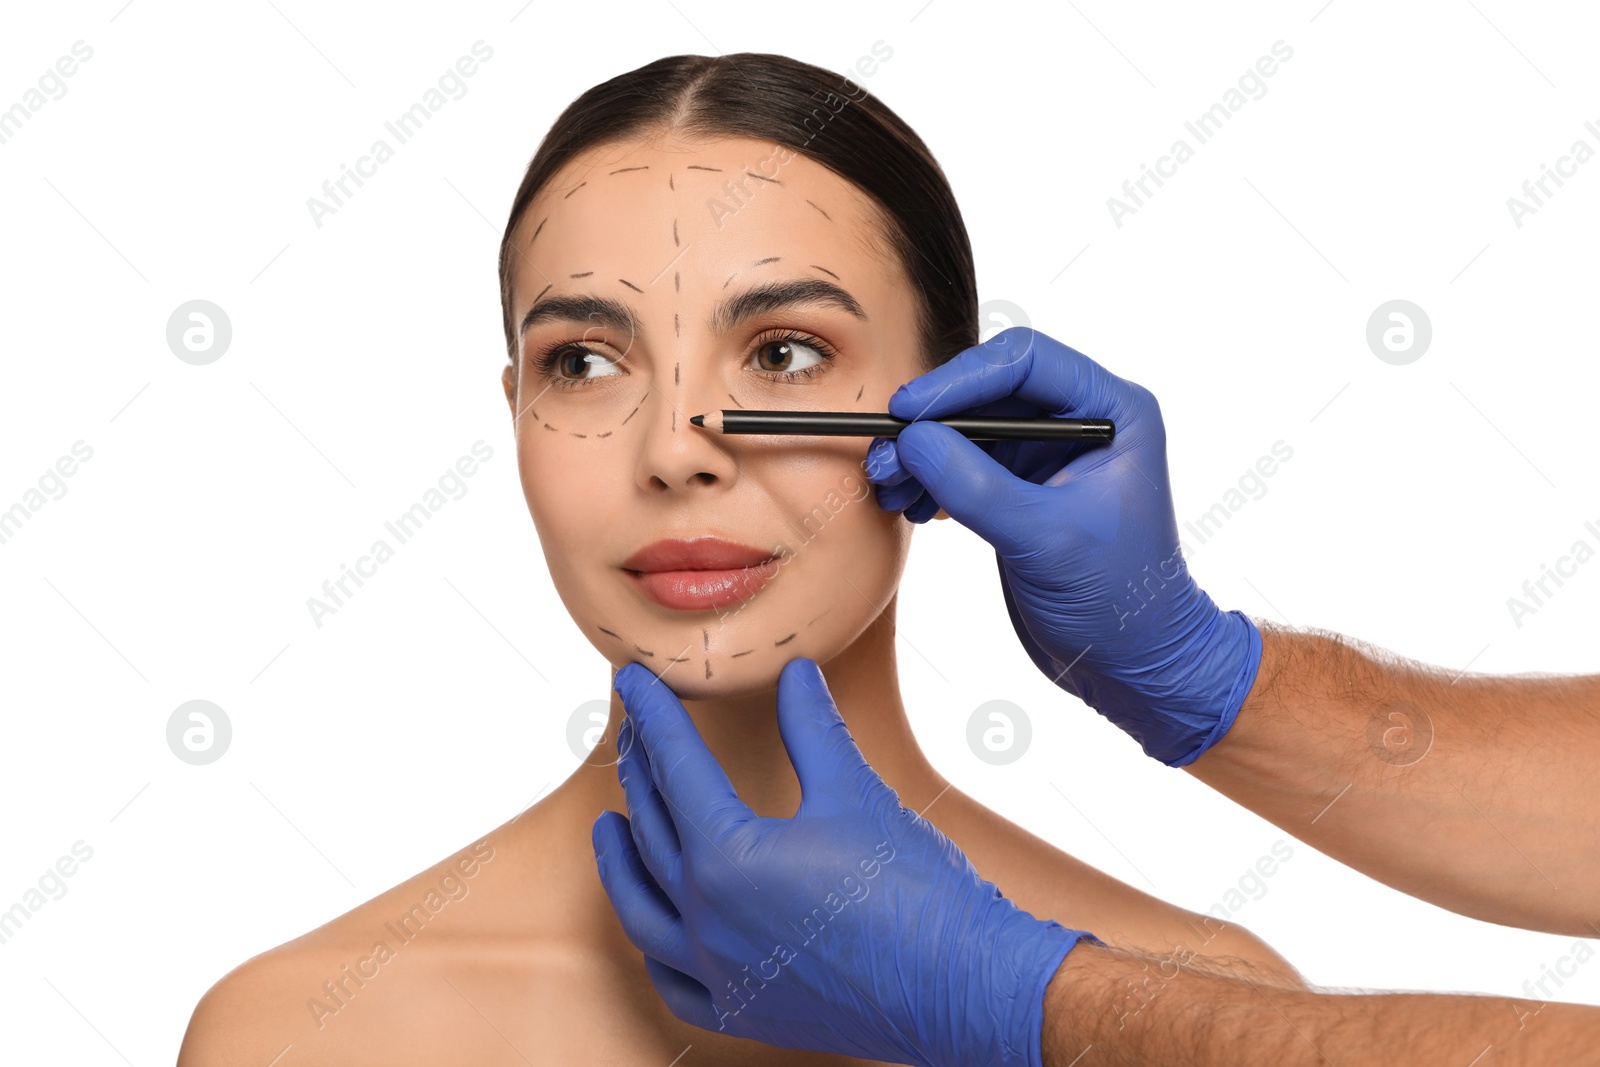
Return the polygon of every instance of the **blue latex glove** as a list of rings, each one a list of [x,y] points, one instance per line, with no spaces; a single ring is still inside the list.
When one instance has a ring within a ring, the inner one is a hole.
[[[1167,468],[1165,431],[1156,399],[1147,389],[1114,375],[1079,352],[1032,329],[1015,326],[902,386],[889,400],[888,413],[907,420],[929,420],[959,414],[1111,418],[1117,430],[1111,442],[973,441],[937,423],[919,422],[873,444],[866,467],[881,506],[924,522],[940,508],[994,546],[1005,600],[1016,633],[1039,670],[1133,736],[1150,756],[1175,767],[1195,760],[1226,733],[1254,682],[1261,654],[1261,632],[1243,612],[1223,612],[1194,581],[1181,554]]]
[[[815,661],[801,657],[785,664],[778,681],[778,725],[803,794],[793,819],[759,818],[741,802],[677,698],[649,669],[632,662],[614,680],[629,716],[617,743],[629,817],[605,811],[592,828],[601,881],[631,942],[642,951],[653,984],[675,1016],[694,1025],[779,1046],[942,1067],[976,1064],[1039,1065],[1044,990],[1069,950],[1086,934],[1031,916],[1002,895],[935,826],[900,805],[899,798],[865,761],[841,719]]]

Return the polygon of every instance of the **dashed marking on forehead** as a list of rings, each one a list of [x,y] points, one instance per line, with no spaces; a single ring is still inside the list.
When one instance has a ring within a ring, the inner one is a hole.
[[[839,275],[819,265],[812,264],[808,266],[827,274],[837,280],[841,280]]]
[[[566,199],[582,188],[587,185],[587,181],[585,180],[564,195],[563,199]]]
[[[591,271],[569,274],[570,279],[579,279],[591,276],[595,272]]]
[[[674,247],[678,247],[680,243],[677,220],[674,217],[672,225],[672,234]]]
[[[831,222],[831,216],[822,208],[811,200],[807,199],[806,202],[811,206],[824,215],[825,219],[827,219]]]
[[[707,166],[690,164],[686,166],[686,169],[695,170],[699,170],[715,172],[722,172],[722,168],[711,167]]]
[[[644,290],[625,279],[618,278],[618,281],[634,291],[642,294]]]
[[[621,168],[608,172],[608,176],[626,172],[644,170],[649,170],[649,165],[642,165],[638,166]]]
[[[764,258],[751,265],[754,267],[758,267],[767,264],[780,261],[781,257],[775,256]]]

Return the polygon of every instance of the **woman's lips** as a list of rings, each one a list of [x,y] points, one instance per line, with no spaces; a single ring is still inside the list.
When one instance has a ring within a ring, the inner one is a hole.
[[[621,565],[642,593],[660,605],[677,610],[709,610],[753,596],[777,574],[776,554],[709,535],[686,540],[670,539],[657,541],[635,552]]]
[[[752,597],[776,575],[778,568],[776,559],[770,559],[759,564],[736,569],[627,572],[638,589],[653,601],[670,609],[690,611],[714,609]]]

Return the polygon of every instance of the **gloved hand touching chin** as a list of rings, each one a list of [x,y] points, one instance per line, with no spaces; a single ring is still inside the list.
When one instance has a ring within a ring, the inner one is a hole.
[[[643,954],[653,984],[678,1019],[773,1045],[941,1067],[1039,1064],[1044,991],[1070,949],[1087,934],[1032,917],[980,876],[962,852],[932,824],[907,808],[864,759],[838,713],[816,662],[802,657],[786,664],[778,681],[779,730],[800,783],[802,801],[793,819],[759,818],[740,801],[676,696],[646,667],[628,663],[614,680],[629,717],[617,743],[629,817],[604,812],[592,827],[600,878],[628,937]]]

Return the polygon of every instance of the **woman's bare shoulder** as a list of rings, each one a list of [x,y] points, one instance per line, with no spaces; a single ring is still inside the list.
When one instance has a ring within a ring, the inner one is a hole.
[[[513,961],[535,958],[514,922],[515,910],[504,906],[515,885],[525,894],[529,889],[528,872],[521,866],[510,823],[305,934],[247,959],[218,979],[195,1006],[180,1052],[179,1067],[245,1064],[287,1067],[324,1062],[346,1064],[421,1059],[428,1028],[422,1006],[437,1014],[442,994],[451,994],[450,974],[469,984],[477,973],[513,966]],[[404,1041],[405,1054],[397,1056],[390,1040]],[[461,1045],[455,1043],[446,1059],[460,1057]]]

